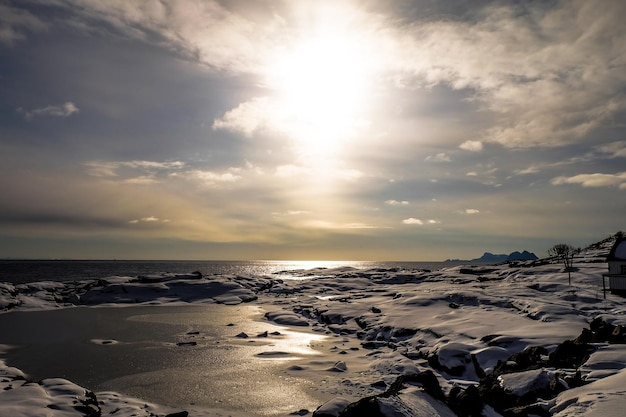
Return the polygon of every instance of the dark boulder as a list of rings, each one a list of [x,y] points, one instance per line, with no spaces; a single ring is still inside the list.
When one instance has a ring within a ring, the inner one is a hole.
[[[570,340],[567,340],[557,346],[554,352],[551,353],[549,357],[548,366],[559,368],[577,368],[583,364],[587,360],[589,356],[595,349],[593,346],[586,343],[576,343]]]

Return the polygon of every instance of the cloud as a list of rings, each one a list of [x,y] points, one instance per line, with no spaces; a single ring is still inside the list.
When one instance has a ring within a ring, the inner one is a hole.
[[[328,229],[346,230],[363,229],[378,229],[378,227],[370,224],[356,222],[348,223],[342,223],[323,220],[310,220],[302,223],[303,226],[311,228]]]
[[[61,105],[52,105],[45,107],[36,109],[29,111],[25,111],[24,109],[20,108],[17,109],[18,112],[24,115],[25,119],[29,120],[35,117],[43,116],[62,117],[67,117],[80,111],[78,107],[72,102],[67,102]]]
[[[146,216],[148,217],[143,217],[139,219],[133,219],[127,222],[131,224],[146,223],[168,223],[172,221],[168,219],[160,219],[154,216]]]
[[[408,225],[422,225],[425,223],[421,220],[416,218],[410,217],[412,218],[409,218],[402,220],[402,223]]]
[[[481,212],[477,209],[468,208],[463,211],[460,212],[463,214],[467,214],[469,215],[478,214]]]
[[[91,161],[90,161],[83,164],[87,169],[87,173],[92,176],[99,177],[114,177],[118,175],[117,170],[121,164],[117,162]]]
[[[272,37],[280,36],[280,29],[285,23],[275,12],[275,8],[255,8],[259,11],[255,16],[240,10],[231,9],[217,1],[205,0],[179,0],[170,2],[148,1],[98,1],[68,0],[61,2],[56,2],[56,6],[65,8],[66,17],[62,23],[88,34],[114,32],[131,38],[150,42],[173,50],[191,60],[202,63],[215,70],[233,72],[247,72],[258,67],[264,55],[273,46]]]
[[[127,181],[139,183],[144,182],[149,179],[156,181],[156,176],[170,174],[172,171],[177,172],[185,167],[185,163],[180,161],[164,161],[160,162],[156,161],[136,160],[130,161],[89,161],[82,164],[86,167],[88,175],[99,177],[114,177],[123,176],[128,177]]]
[[[256,131],[265,127],[276,125],[280,125],[279,120],[275,120],[273,112],[269,110],[272,106],[268,98],[260,97],[241,103],[233,109],[226,112],[221,117],[214,120],[212,127],[215,130],[223,129],[242,133],[248,137],[252,136]]]
[[[235,183],[242,179],[242,169],[233,167],[223,172],[218,172],[207,170],[194,170],[171,174],[175,177],[181,177],[190,180],[195,180],[206,186],[213,186],[228,183]]]
[[[24,33],[26,31],[36,32],[46,29],[47,25],[30,13],[28,11],[16,8],[0,3],[0,44],[4,44],[12,47],[17,41],[24,40],[26,37]]]
[[[222,171],[199,169],[185,169],[186,163],[179,161],[161,161],[134,160],[130,161],[91,161],[84,163],[89,175],[102,178],[115,179],[127,184],[140,185],[149,185],[173,179],[182,179],[199,183],[204,186],[210,187],[235,183],[241,180],[246,172],[258,172],[255,167],[249,164],[245,168],[231,167]]]
[[[273,212],[272,215],[276,217],[293,216],[301,216],[311,214],[311,212],[310,211],[302,210],[288,210],[284,212]]]
[[[478,141],[467,140],[458,147],[460,148],[467,151],[474,152],[479,152],[483,150],[483,146],[482,142]]]
[[[436,162],[450,162],[451,158],[445,153],[439,153],[435,155],[430,155],[425,158],[425,161]]]
[[[444,84],[454,89],[474,91],[473,102],[492,113],[495,124],[484,130],[481,141],[468,141],[461,145],[462,150],[478,151],[481,142],[496,142],[508,147],[560,146],[582,139],[626,107],[626,96],[621,93],[626,83],[626,74],[621,63],[626,53],[626,34],[622,29],[626,3],[621,1],[606,1],[598,8],[596,2],[573,0],[572,1],[489,4],[476,8],[467,20],[453,19],[419,20],[402,24],[398,11],[389,10],[372,12],[347,6],[341,9],[369,50],[376,52],[377,71],[401,86],[429,86]],[[274,56],[303,34],[293,29],[305,27],[302,16],[311,16],[315,8],[308,3],[297,2],[269,7],[244,7],[242,2],[222,2],[206,0],[182,0],[174,2],[86,2],[78,0],[53,3],[68,13],[66,24],[85,30],[114,30],[126,36],[166,47],[215,70],[264,76],[268,57]],[[241,104],[214,121],[213,128],[238,130],[248,135],[278,118],[284,124],[284,113],[273,114],[272,105],[261,109],[263,98]],[[7,33],[14,33],[18,21],[28,21],[28,14],[6,6],[10,13]],[[84,22],[105,22],[96,29]]]
[[[475,101],[495,115],[495,124],[484,132],[484,140],[512,147],[559,146],[580,140],[626,106],[626,96],[620,93],[626,83],[626,73],[621,65],[617,65],[626,54],[626,34],[621,28],[626,11],[626,3],[619,1],[604,2],[601,8],[594,2],[575,0],[546,3],[492,5],[475,11],[475,21],[443,20],[410,24],[401,29],[404,60],[399,55],[397,59],[406,71],[406,77],[424,85],[446,84],[456,89],[471,89],[476,91]]]
[[[551,182],[554,185],[575,184],[579,184],[584,187],[617,187],[620,189],[626,189],[626,172],[622,172],[615,174],[605,174],[601,173],[585,174],[581,174],[570,177],[560,176],[552,179]]]
[[[618,141],[599,146],[596,148],[598,152],[604,154],[610,158],[626,158],[626,141]]]
[[[390,200],[386,200],[385,203],[386,205],[395,206],[408,206],[410,203],[407,201]]]
[[[144,176],[140,176],[124,180],[124,182],[128,184],[139,185],[149,185],[154,184],[159,182],[154,176],[146,175]]]

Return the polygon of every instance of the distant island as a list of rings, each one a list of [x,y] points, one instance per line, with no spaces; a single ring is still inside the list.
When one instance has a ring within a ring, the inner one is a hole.
[[[515,251],[509,254],[494,254],[489,252],[485,252],[481,257],[469,260],[455,259],[448,259],[444,262],[465,262],[488,263],[498,263],[514,261],[525,260],[537,260],[538,258],[534,253],[524,250],[523,252]]]

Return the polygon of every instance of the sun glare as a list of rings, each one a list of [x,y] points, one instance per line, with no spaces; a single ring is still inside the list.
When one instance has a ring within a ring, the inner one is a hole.
[[[282,112],[285,129],[293,138],[302,156],[323,158],[335,156],[346,141],[354,137],[358,131],[367,125],[366,113],[370,88],[373,81],[372,70],[372,61],[366,52],[362,37],[341,27],[323,25],[312,32],[300,37],[288,46],[280,49],[269,61],[267,75],[267,83],[277,103],[278,111]]]

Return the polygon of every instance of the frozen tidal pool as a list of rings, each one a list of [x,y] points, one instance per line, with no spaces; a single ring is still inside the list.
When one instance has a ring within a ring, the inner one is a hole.
[[[249,415],[284,415],[302,409],[313,410],[329,398],[329,394],[321,392],[313,381],[299,374],[292,365],[307,357],[311,358],[319,353],[311,347],[323,337],[306,330],[298,331],[263,321],[261,311],[257,306],[188,305],[182,306],[161,306],[74,308],[45,311],[12,312],[0,315],[0,341],[8,364],[20,368],[33,380],[54,377],[65,378],[94,391],[115,391],[153,402],[183,409],[206,409],[245,413]]]

